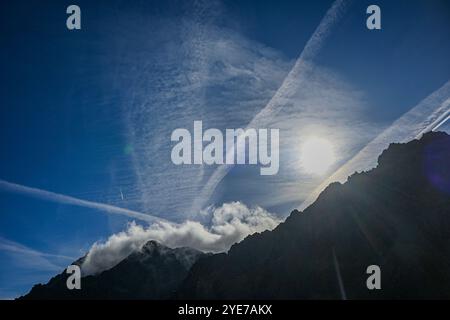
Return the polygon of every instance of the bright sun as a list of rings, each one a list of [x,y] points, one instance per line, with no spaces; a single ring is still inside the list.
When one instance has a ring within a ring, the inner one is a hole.
[[[301,148],[300,159],[301,166],[305,172],[312,174],[321,175],[325,173],[328,169],[336,160],[332,144],[327,140],[322,138],[316,137],[311,137],[305,141]]]

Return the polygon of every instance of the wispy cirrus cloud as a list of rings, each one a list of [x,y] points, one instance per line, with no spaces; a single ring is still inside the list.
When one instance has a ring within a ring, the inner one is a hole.
[[[19,243],[0,237],[0,250],[9,254],[15,257],[19,264],[24,268],[32,268],[40,271],[44,270],[51,271],[61,271],[61,263],[55,264],[55,260],[60,262],[65,261],[68,263],[73,262],[75,258],[69,256],[42,252],[28,247]]]
[[[72,205],[79,205],[140,220],[154,221],[149,212],[177,222],[196,216],[207,204],[219,183],[229,170],[226,165],[218,168],[211,166],[174,166],[170,160],[170,134],[174,129],[191,125],[193,121],[201,119],[206,126],[222,129],[274,124],[284,130],[286,140],[282,139],[290,159],[295,138],[302,135],[294,129],[313,113],[305,112],[313,104],[321,104],[312,112],[318,116],[319,110],[334,109],[338,106],[348,105],[354,107],[362,102],[357,93],[338,84],[346,81],[334,81],[328,71],[320,70],[312,63],[344,11],[348,1],[337,0],[322,20],[296,61],[291,61],[276,51],[219,25],[218,21],[223,12],[220,1],[199,1],[187,6],[181,17],[177,17],[177,23],[169,19],[133,19],[145,24],[145,33],[132,32],[129,19],[116,21],[117,34],[128,34],[115,43],[119,53],[116,61],[113,54],[109,57],[111,65],[117,66],[108,78],[115,80],[107,86],[117,89],[121,97],[121,109],[129,158],[111,169],[112,183],[111,192],[102,189],[102,197],[108,200],[108,204],[80,199],[24,186],[10,185],[4,189]],[[274,203],[295,199],[293,181],[283,182],[280,190],[288,188],[289,192],[253,199],[252,204],[270,200]],[[320,96],[325,96],[327,101],[316,99]],[[136,211],[124,208],[138,208]],[[126,50],[130,45],[134,50]]]
[[[197,6],[205,2],[199,1],[178,24],[162,21],[158,26],[158,30],[165,30],[166,37],[161,41],[157,39],[150,42],[147,34],[142,40],[142,53],[138,50],[129,53],[129,64],[123,64],[125,72],[120,72],[117,81],[125,101],[122,106],[126,139],[131,147],[132,170],[126,170],[117,180],[124,192],[127,205],[141,208],[141,211],[151,211],[174,220],[182,220],[198,213],[197,208],[191,207],[212,171],[214,167],[200,166],[175,166],[170,160],[171,144],[170,140],[171,132],[177,128],[190,128],[195,120],[202,120],[205,126],[222,129],[244,127],[274,93],[293,63],[274,50],[246,38],[230,30],[217,26],[214,22],[215,12],[206,14],[209,18],[202,17],[211,5],[201,10]],[[131,77],[127,71],[134,70],[135,66],[139,66]],[[150,51],[151,55],[143,54]]]
[[[348,1],[342,0],[336,0],[326,14],[308,41],[299,57],[275,93],[265,106],[256,114],[246,126],[246,128],[257,128],[267,126],[285,106],[290,104],[289,100],[295,95],[300,85],[308,81],[313,66],[312,62],[317,54],[323,46],[324,43],[329,36],[334,26],[338,23],[346,8]],[[200,195],[195,199],[193,207],[194,211],[202,208],[210,198],[219,184],[233,166],[231,165],[221,165],[214,171],[201,191]]]
[[[53,276],[63,271],[64,269],[78,258],[62,254],[52,253],[40,251],[20,243],[0,236],[0,252],[2,264],[1,268],[2,282],[0,285],[0,299],[14,299],[24,294],[29,291],[32,285],[46,282]]]

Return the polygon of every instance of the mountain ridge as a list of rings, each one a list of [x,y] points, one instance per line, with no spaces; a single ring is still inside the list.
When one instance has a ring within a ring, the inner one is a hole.
[[[371,171],[353,174],[344,184],[336,183],[330,184],[320,195],[316,201],[302,212],[295,211],[273,231],[252,235],[230,249],[228,253],[201,261],[194,265],[179,292],[179,298],[250,299],[274,299],[321,298],[325,299],[358,298],[421,298],[425,297],[450,298],[450,263],[447,257],[450,252],[450,218],[450,195],[438,191],[430,182],[428,169],[435,175],[437,169],[449,182],[450,138],[446,133],[428,133],[420,139],[404,144],[393,144],[379,156],[379,165]],[[372,291],[366,288],[366,268],[373,264],[381,266],[384,289]],[[345,297],[339,285],[337,269],[343,282]],[[439,250],[443,250],[446,254],[439,254]]]
[[[212,255],[198,254],[189,268],[183,267],[180,259],[175,258],[178,270],[183,270],[182,275],[173,280],[169,290],[162,290],[155,281],[152,285],[159,290],[157,294],[152,293],[153,287],[141,287],[139,298],[156,299],[382,299],[450,298],[450,167],[450,136],[440,132],[432,132],[424,135],[421,139],[402,144],[394,143],[380,154],[377,167],[368,171],[352,174],[345,183],[333,183],[326,187],[313,204],[301,212],[293,210],[286,220],[273,230],[250,235],[240,242],[232,246],[228,252]],[[119,266],[125,261],[130,261],[128,257],[115,267],[107,271],[115,279],[120,279],[121,294],[105,285],[100,285],[106,292],[96,291],[94,296],[80,293],[77,297],[85,299],[102,298],[119,299],[136,297],[125,295],[137,285],[135,279],[127,277]],[[370,265],[378,265],[381,270],[381,290],[369,290],[365,284],[369,275],[365,272]],[[55,290],[46,296],[39,293],[48,285],[41,285],[38,290],[34,288],[25,298],[33,299],[74,297],[59,296]],[[134,259],[130,259],[137,265],[128,267],[134,274],[147,271]],[[150,240],[142,249],[151,251],[161,245]],[[157,278],[164,284],[173,276],[170,272],[165,274],[168,278]],[[91,281],[101,284],[105,281],[93,275]],[[152,260],[143,259],[153,266]]]
[[[161,299],[171,297],[195,261],[206,254],[194,249],[185,247],[177,248],[169,248],[153,240],[149,240],[138,250],[132,253],[113,267],[98,274],[81,277],[81,290],[67,290],[66,281],[69,275],[64,272],[54,277],[45,285],[35,285],[28,294],[19,299]],[[83,257],[74,263],[81,266]]]

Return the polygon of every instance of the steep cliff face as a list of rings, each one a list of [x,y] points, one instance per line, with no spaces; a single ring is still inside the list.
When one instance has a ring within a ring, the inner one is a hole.
[[[250,236],[239,244],[234,245],[228,253],[211,256],[196,263],[178,292],[179,298],[268,298],[272,299],[293,298],[311,299],[318,298],[330,299],[353,298],[450,298],[450,137],[444,133],[428,133],[420,140],[415,140],[405,144],[392,144],[379,158],[379,166],[367,173],[356,173],[344,184],[331,184],[320,196],[317,201],[302,213],[294,211],[287,220],[273,231]],[[366,284],[367,277],[366,270],[369,265],[378,265],[381,269],[381,290],[368,290]]]

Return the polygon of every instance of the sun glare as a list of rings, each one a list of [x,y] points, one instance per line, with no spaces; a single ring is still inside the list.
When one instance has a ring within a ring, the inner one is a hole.
[[[320,175],[324,174],[335,161],[336,160],[332,144],[327,140],[323,138],[315,137],[311,137],[305,141],[301,148],[300,158],[300,162],[302,169],[306,172],[311,174]]]

